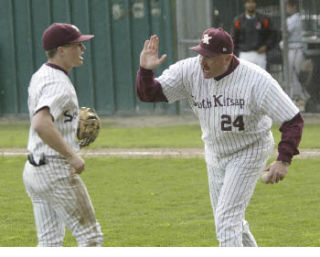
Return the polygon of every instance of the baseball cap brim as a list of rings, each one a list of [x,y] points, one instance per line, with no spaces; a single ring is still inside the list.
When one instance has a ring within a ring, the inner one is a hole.
[[[190,50],[192,50],[198,53],[203,56],[212,57],[214,57],[219,55],[222,53],[218,53],[211,51],[208,49],[201,47],[200,43],[199,45],[195,46],[190,48]]]
[[[73,40],[69,43],[75,43],[87,41],[95,37],[94,35],[80,35],[79,37],[74,40]]]

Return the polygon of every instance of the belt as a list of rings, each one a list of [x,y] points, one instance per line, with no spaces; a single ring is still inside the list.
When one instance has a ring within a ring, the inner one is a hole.
[[[37,167],[40,166],[44,165],[48,162],[46,162],[46,158],[44,154],[42,154],[40,159],[38,164],[34,159],[34,157],[32,153],[31,153],[27,155],[27,158],[30,164]]]

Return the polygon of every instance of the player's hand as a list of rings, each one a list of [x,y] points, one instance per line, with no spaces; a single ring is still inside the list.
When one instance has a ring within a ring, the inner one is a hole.
[[[265,53],[267,49],[266,46],[262,46],[256,51],[260,54]]]
[[[143,50],[141,51],[140,58],[140,66],[145,69],[153,70],[161,65],[165,60],[167,56],[166,54],[162,55],[159,59],[159,39],[157,35],[152,35],[149,40],[146,40],[144,44]]]
[[[265,183],[267,184],[272,183],[270,184],[277,183],[284,179],[288,171],[289,164],[284,164],[280,161],[276,161],[272,163],[267,167],[266,167],[265,171],[268,171],[268,178],[266,182]]]
[[[71,174],[81,174],[85,167],[85,163],[84,161],[79,155],[75,154],[68,158],[67,159],[72,168]]]

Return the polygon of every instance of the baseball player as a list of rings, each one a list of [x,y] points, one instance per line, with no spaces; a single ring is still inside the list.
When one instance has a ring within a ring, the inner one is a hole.
[[[186,98],[194,112],[199,118],[205,150],[210,195],[215,221],[217,238],[221,246],[258,246],[245,219],[245,211],[255,188],[256,183],[265,166],[274,145],[274,141],[271,131],[272,120],[281,124],[282,139],[278,146],[279,155],[276,161],[266,168],[268,172],[267,183],[277,183],[285,177],[293,155],[300,153],[297,148],[300,141],[303,127],[303,119],[297,108],[269,73],[254,64],[238,58],[233,55],[233,42],[231,36],[221,28],[208,28],[202,35],[200,44],[192,48],[200,55],[179,61],[168,68],[159,77],[154,78],[153,70],[160,66],[167,56],[158,57],[159,38],[155,35],[146,40],[140,56],[140,68],[137,75],[137,94],[142,101],[151,102],[167,102],[171,103]]]
[[[267,61],[266,51],[271,49],[275,45],[276,41],[276,36],[275,32],[272,27],[271,22],[269,18],[257,12],[256,11],[256,0],[244,0],[245,13],[242,14],[235,18],[233,25],[233,36],[235,52],[237,54],[239,54],[239,58],[252,62],[258,65],[264,69],[266,69]]]
[[[303,45],[302,41],[303,35],[303,28],[301,18],[299,12],[299,0],[287,0],[286,6],[287,12],[289,16],[287,19],[288,41],[289,41],[288,48],[288,60],[289,76],[291,88],[290,87],[291,92],[290,96],[302,112],[304,110],[305,104],[310,97],[308,93],[302,86],[299,80],[299,75],[301,68],[302,63],[304,60]],[[280,43],[280,48],[283,48],[283,40]]]
[[[78,122],[78,115],[79,107],[76,92],[68,75],[72,68],[83,65],[83,55],[86,49],[83,42],[91,39],[95,35],[83,35],[75,25],[61,23],[54,23],[43,32],[42,44],[48,58],[47,63],[43,64],[32,76],[28,90],[28,102],[31,124],[28,142],[28,149],[30,153],[24,168],[23,177],[26,190],[32,201],[37,232],[38,246],[62,246],[65,232],[66,225],[77,240],[78,246],[101,246],[103,242],[103,236],[99,224],[96,219],[92,204],[86,188],[79,175],[85,168],[85,161],[77,154],[79,146],[75,138]]]

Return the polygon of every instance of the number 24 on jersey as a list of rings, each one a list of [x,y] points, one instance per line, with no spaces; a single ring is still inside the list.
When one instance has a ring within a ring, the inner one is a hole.
[[[238,128],[239,131],[244,131],[245,127],[244,125],[243,116],[241,115],[237,116],[234,121],[233,119],[232,121],[232,117],[229,115],[222,115],[221,118],[221,130],[224,131],[232,131],[234,126],[234,128]]]

